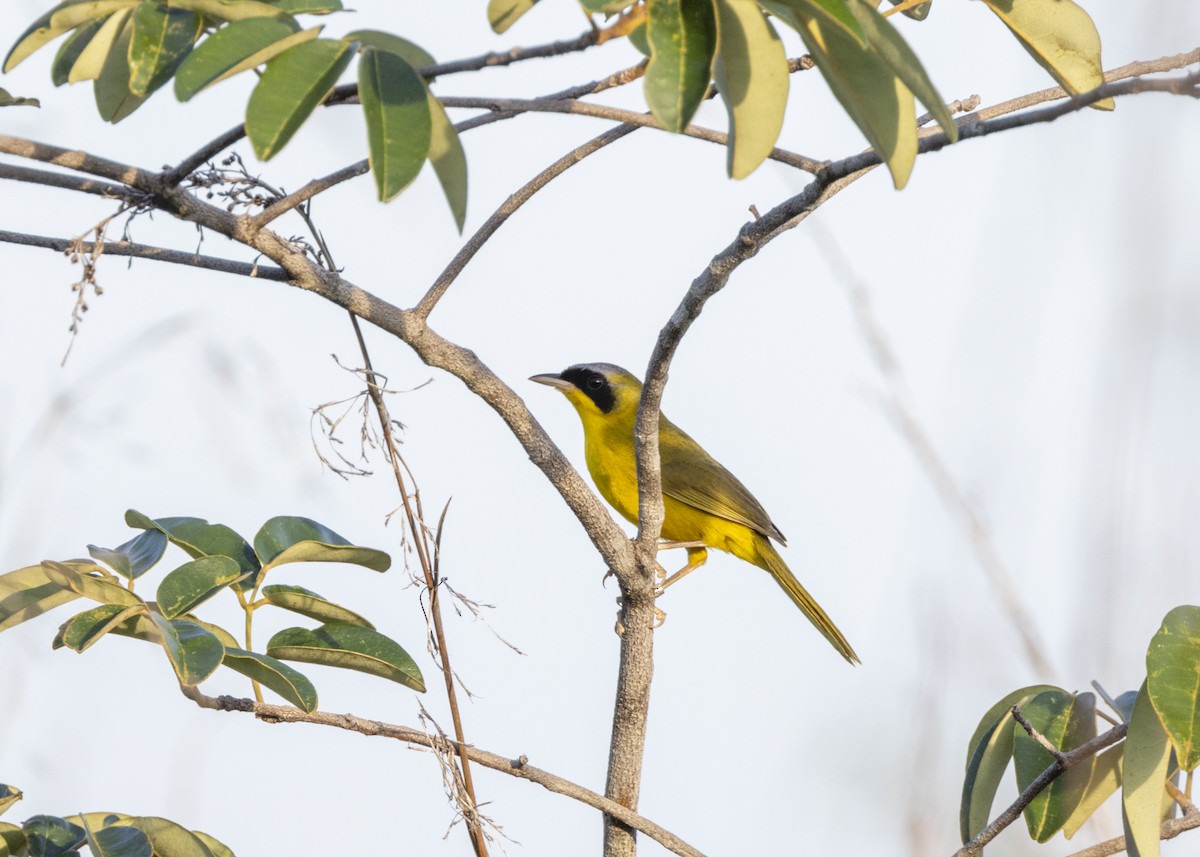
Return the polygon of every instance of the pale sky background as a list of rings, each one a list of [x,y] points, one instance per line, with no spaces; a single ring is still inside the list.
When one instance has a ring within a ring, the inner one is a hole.
[[[1200,249],[1195,234],[1200,113],[1192,100],[1152,94],[922,157],[902,194],[877,170],[740,269],[685,340],[674,363],[664,409],[754,490],[790,541],[783,555],[857,648],[864,665],[849,669],[762,571],[723,555],[664,597],[641,811],[710,855],[801,853],[939,855],[955,850],[965,744],[981,713],[1012,688],[1043,681],[1083,690],[1094,677],[1114,693],[1138,687],[1146,644],[1171,606],[1197,601],[1200,438]],[[432,690],[419,700],[450,728],[415,589],[406,587],[395,491],[379,455],[374,477],[346,482],[322,469],[310,443],[310,408],[355,394],[357,350],[343,311],[282,285],[110,257],[99,264],[102,286],[63,369],[76,268],[49,251],[1,245],[0,332],[0,567],[6,570],[127,540],[124,509],[223,521],[249,537],[274,514],[307,515],[398,560],[387,576],[348,566],[281,568],[269,582],[303,584],[364,613],[417,657]],[[451,817],[433,757],[378,738],[202,711],[182,698],[158,648],[112,637],[81,656],[48,645],[68,606],[0,637],[0,778],[28,795],[5,819],[103,809],[164,816],[215,835],[244,857],[310,853],[468,855],[461,828],[442,838]],[[450,499],[441,565],[454,588],[491,605],[486,622],[447,616],[453,663],[476,697],[463,711],[469,740],[602,791],[616,666],[615,587],[600,588],[603,565],[578,525],[496,416],[454,379],[426,367],[402,344],[368,329],[375,363],[403,393],[391,402],[428,510]],[[658,330],[712,254],[731,241],[752,203],[764,210],[801,188],[806,178],[770,162],[742,183],[724,178],[724,151],[706,143],[641,130],[561,177],[511,219],[459,279],[430,320],[435,330],[475,351],[520,393],[574,462],[583,467],[579,421],[561,396],[524,379],[580,361],[606,360],[642,372]],[[0,81],[12,93],[41,97],[43,109],[0,111],[0,129],[156,169],[239,122],[251,78],[232,80],[181,107],[167,90],[116,128],[96,118],[90,87],[51,89],[49,49]],[[402,306],[414,303],[462,242],[429,169],[399,200],[381,207],[366,176],[320,199],[314,212],[351,280]],[[879,402],[887,389],[823,244],[845,257],[898,361],[909,403],[958,486],[974,505],[1035,621],[1054,675],[1034,672],[960,528]],[[1052,83],[981,4],[941,2],[926,23],[900,22],[947,101],[978,93],[986,106]],[[414,4],[361,0],[355,13],[325,19],[331,36],[367,26],[402,33],[444,60],[577,35],[583,19],[569,0],[546,0],[502,38],[487,29],[483,0]],[[464,135],[471,172],[468,234],[522,182],[606,125],[581,117],[528,116]],[[476,789],[521,856],[597,853],[601,821],[594,811],[507,776],[478,770]],[[1195,3],[1090,1],[1108,68],[1196,48],[1200,9]],[[636,63],[624,42],[581,55],[442,79],[438,94],[538,96]],[[321,111],[272,164],[258,166],[245,143],[236,148],[271,183],[289,188],[365,156],[365,137],[355,108]],[[839,158],[865,146],[815,71],[794,76],[783,146],[817,158]],[[5,183],[0,228],[65,236],[81,234],[113,208],[91,199]],[[419,701],[411,691],[370,676],[305,666],[325,709],[415,726]],[[1003,834],[989,855],[1065,854],[1121,831],[1112,810],[1069,842],[1034,847],[1020,828]],[[134,240],[193,248],[196,232],[162,214],[133,223]],[[47,6],[40,0],[10,0],[0,24],[4,47]],[[247,695],[247,682],[223,669],[203,689]],[[241,620],[229,596],[204,614],[234,628]],[[297,621],[260,612],[256,640]],[[724,128],[724,109],[708,104],[698,122]],[[204,236],[203,253],[236,254],[220,237]],[[638,84],[604,100],[638,108]],[[1194,852],[1194,834],[1164,847],[1167,855]]]

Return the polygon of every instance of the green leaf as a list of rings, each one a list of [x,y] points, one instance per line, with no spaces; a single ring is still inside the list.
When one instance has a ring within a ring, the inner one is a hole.
[[[1063,751],[1074,749],[1095,736],[1095,696],[1090,693],[1074,694],[1056,689],[1043,692],[1022,706],[1022,712],[1029,723],[1053,745]],[[1070,767],[1040,792],[1026,808],[1024,814],[1030,836],[1039,843],[1046,842],[1065,825],[1079,804],[1090,780],[1095,758],[1091,757]],[[1015,741],[1013,753],[1018,789],[1023,792],[1044,770],[1055,762],[1053,755],[1028,734],[1020,724],[1013,723]]]
[[[270,61],[250,97],[247,107],[246,132],[260,160],[269,160],[287,143],[315,108],[323,101],[353,57],[350,46],[340,40],[318,39],[293,46]]]
[[[66,816],[65,820],[73,824],[83,827],[90,827],[93,831],[105,828],[110,826],[120,819],[128,817],[126,814],[108,811],[98,811]]]
[[[409,64],[399,56],[373,48],[366,48],[359,62],[358,70],[359,94],[367,127],[370,164],[380,201],[387,202],[394,198],[416,178],[430,150],[431,119],[427,92],[423,80]]]
[[[0,86],[0,107],[41,107],[43,103],[35,98],[27,98],[23,96],[14,95],[9,91]]]
[[[235,857],[234,853],[228,846],[206,833],[194,829],[192,832],[208,849],[214,857]]]
[[[200,683],[210,676],[222,662],[225,649],[218,637],[194,622],[181,619],[170,619],[151,613],[149,617],[156,627],[160,643],[164,648],[181,684],[190,687]]]
[[[23,855],[28,854],[25,850],[26,842],[23,831],[19,826],[7,823],[0,823],[0,857],[9,857],[9,855]]]
[[[184,619],[198,625],[211,633],[219,639],[226,648],[238,648],[240,644],[230,632],[218,625],[200,619],[193,614],[188,613],[176,618]]]
[[[164,533],[170,541],[180,547],[192,558],[213,555],[229,556],[238,562],[240,568],[243,572],[258,571],[260,566],[252,548],[241,536],[227,526],[219,524],[209,524],[206,520],[190,517],[168,517],[153,520],[134,510],[127,510],[125,520],[129,526],[142,529],[155,529]]]
[[[71,70],[83,51],[98,32],[107,19],[97,19],[77,28],[62,44],[56,54],[51,66],[51,78],[56,88],[68,82]]]
[[[932,8],[932,0],[928,1],[917,6],[905,9],[902,12],[905,16],[917,21],[922,21],[926,19],[930,13]],[[898,6],[908,0],[889,0],[893,6]]]
[[[313,630],[302,628],[289,628],[279,632],[268,643],[267,654],[279,659],[318,664],[360,671],[392,680],[423,693],[425,685],[419,669],[407,652],[394,641],[374,630],[353,625],[327,624]]]
[[[66,564],[47,560],[42,562],[42,567],[49,580],[78,594],[101,603],[125,606],[144,605],[142,599],[121,585],[80,571]]]
[[[0,815],[6,812],[13,805],[23,797],[23,793],[18,789],[12,786],[5,784],[0,784]]]
[[[277,6],[254,0],[169,0],[171,6],[182,9],[187,9],[211,18],[223,21],[236,21],[263,17],[290,18],[287,12]]]
[[[799,20],[814,17],[823,19],[825,23],[839,27],[865,49],[868,44],[867,36],[848,4],[854,0],[766,0],[760,4],[798,31],[801,27]]]
[[[143,614],[136,614],[111,630],[113,634],[156,644],[160,644],[160,634],[151,617],[153,611]],[[64,642],[60,639],[56,639],[55,647],[61,647]]]
[[[1147,689],[1150,700],[1177,753],[1179,767],[1188,772],[1194,770],[1200,761],[1200,607],[1186,605],[1174,608],[1166,615],[1160,628],[1151,641],[1147,653]]]
[[[342,0],[270,0],[271,4],[292,15],[303,14],[327,14],[343,10]]]
[[[130,90],[133,94],[144,97],[162,86],[173,74],[192,48],[201,31],[201,18],[195,13],[187,10],[158,7],[152,0],[144,0],[134,12],[132,33],[129,51]]]
[[[1091,90],[1104,84],[1100,37],[1093,21],[1084,9],[1070,0],[983,0],[986,4],[1005,24],[1027,52],[1069,93],[1077,94]],[[1116,106],[1113,98],[1107,98],[1090,105],[1098,109],[1111,110]]]
[[[402,58],[416,70],[436,65],[434,57],[422,48],[411,41],[383,31],[365,29],[350,32],[342,38],[347,42],[358,42],[363,49],[372,48],[394,54]]]
[[[646,22],[644,20],[629,32],[627,37],[631,45],[640,53],[645,57],[649,58],[651,54],[651,50],[648,39]]]
[[[489,24],[495,33],[500,34],[506,31],[522,16],[536,4],[539,0],[489,0],[487,11]]]
[[[1171,753],[1169,738],[1151,702],[1144,683],[1139,693],[1130,718],[1124,748],[1123,779],[1123,819],[1126,831],[1127,850],[1131,857],[1156,857],[1160,853],[1159,844],[1160,814],[1165,782],[1168,775]]]
[[[1079,804],[1062,828],[1065,838],[1071,839],[1087,820],[1119,787],[1121,783],[1123,754],[1124,750],[1123,744],[1109,748],[1097,756],[1090,779]]]
[[[373,624],[358,614],[346,608],[331,602],[314,592],[299,586],[270,585],[263,588],[262,593],[268,602],[274,605],[323,622],[356,625],[373,629]]]
[[[40,564],[19,569],[0,575],[0,632],[8,629],[79,597],[77,592],[50,579]],[[95,568],[93,564],[79,561],[64,564],[77,570]]]
[[[204,89],[228,78],[261,65],[293,46],[316,38],[322,27],[299,31],[290,19],[256,18],[230,23],[206,39],[192,51],[177,72],[174,85],[176,97],[181,101],[187,101]]]
[[[633,5],[636,0],[579,0],[580,4],[586,10],[594,13],[615,14]]]
[[[223,664],[232,669],[267,687],[295,706],[309,713],[316,710],[318,703],[317,693],[309,679],[299,672],[275,658],[235,648],[226,648]]]
[[[1013,705],[1022,705],[1042,692],[1057,689],[1048,685],[1037,685],[1017,690],[1007,695],[990,708],[980,721],[969,742],[960,813],[960,831],[964,845],[987,826],[994,797],[1012,754],[1014,734],[1010,727],[1014,722],[1010,713]]]
[[[87,832],[87,838],[93,857],[152,857],[154,851],[146,834],[136,828],[112,826],[93,831],[89,825],[85,825]]]
[[[385,552],[353,545],[340,535],[319,523],[307,518],[292,516],[277,516],[264,523],[255,537],[254,549],[264,565],[272,567],[291,562],[339,562],[357,564],[381,573],[390,567],[390,557]]]
[[[103,18],[119,10],[134,8],[141,0],[67,0],[39,17],[17,40],[7,56],[3,65],[3,71],[7,73],[39,49],[70,30],[99,18]]]
[[[165,576],[157,590],[156,597],[160,611],[168,620],[190,611],[228,586],[243,577],[243,573],[234,559],[224,556],[207,556],[185,563]]]
[[[95,80],[99,77],[123,30],[130,14],[128,10],[122,10],[101,21],[98,30],[80,49],[79,54],[67,73],[66,81],[73,84],[87,80]]]
[[[133,617],[139,615],[147,615],[148,611],[145,605],[124,606],[113,604],[103,604],[72,617],[63,625],[54,641],[81,654],[103,636]]]
[[[871,6],[859,0],[851,0],[849,7],[865,33],[872,50],[884,62],[927,109],[953,142],[958,140],[957,125],[916,55],[895,28]]]
[[[157,857],[214,857],[201,840],[193,833],[175,822],[159,817],[132,816],[117,821],[112,827],[128,827],[138,829],[147,836]]]
[[[732,178],[744,178],[756,169],[771,153],[782,127],[788,92],[788,63],[781,40],[754,0],[716,0],[719,37],[714,68],[714,77],[729,114],[728,172]]]
[[[645,99],[653,114],[666,130],[678,133],[687,127],[708,90],[717,42],[717,27],[711,0],[657,0],[649,5],[646,34],[652,54],[644,78]]]
[[[23,823],[22,831],[26,840],[29,856],[34,857],[59,857],[69,854],[84,843],[84,830],[60,817],[45,815],[35,815]]]
[[[98,112],[103,120],[116,124],[128,116],[144,103],[146,96],[134,94],[130,88],[130,68],[128,58],[133,30],[132,15],[129,11],[120,14],[124,19],[121,30],[114,42],[94,83],[94,94]],[[91,43],[97,44],[99,36]]]
[[[461,234],[465,221],[468,189],[466,157],[457,132],[440,101],[427,88],[427,97],[431,123],[431,137],[428,157],[433,166],[458,228]]]
[[[897,190],[905,185],[911,173],[918,149],[915,106],[912,93],[875,50],[864,47],[842,29],[831,25],[823,17],[809,16],[796,10],[794,17],[801,37],[835,96],[888,167]]]
[[[166,548],[168,541],[165,534],[157,530],[147,530],[114,549],[109,549],[88,544],[88,552],[95,559],[105,563],[127,579],[136,579],[146,572],[160,560]]]

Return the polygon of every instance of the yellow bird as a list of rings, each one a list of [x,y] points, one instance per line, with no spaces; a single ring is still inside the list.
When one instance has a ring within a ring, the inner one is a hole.
[[[661,584],[664,589],[707,561],[706,546],[725,551],[768,571],[805,615],[843,657],[852,664],[860,659],[834,623],[790,571],[770,540],[786,545],[785,539],[761,505],[742,483],[683,431],[661,414],[659,439],[663,497],[665,512],[661,538],[687,546],[688,564]],[[628,521],[638,522],[638,499],[634,431],[643,384],[630,372],[609,363],[591,363],[572,366],[560,373],[534,375],[530,380],[559,389],[577,410],[583,424],[587,467],[601,495]]]

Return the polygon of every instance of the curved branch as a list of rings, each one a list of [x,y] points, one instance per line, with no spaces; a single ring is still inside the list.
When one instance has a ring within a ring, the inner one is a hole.
[[[573,799],[619,819],[631,828],[644,833],[672,852],[683,857],[705,857],[702,853],[669,831],[621,805],[575,783],[529,764],[525,756],[512,759],[468,745],[461,745],[447,738],[436,737],[418,729],[361,718],[353,715],[322,712],[307,713],[292,706],[265,704],[249,699],[226,696],[210,697],[193,688],[180,686],[183,694],[203,708],[218,711],[250,713],[266,723],[308,723],[344,729],[365,735],[390,738],[418,746],[464,754],[477,764],[542,786],[550,791]]]

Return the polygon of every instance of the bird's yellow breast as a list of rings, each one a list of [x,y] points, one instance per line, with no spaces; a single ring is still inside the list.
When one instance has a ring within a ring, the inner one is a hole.
[[[638,523],[638,493],[633,421],[610,415],[598,416],[581,409],[585,439],[585,458],[588,470],[599,492],[614,509],[631,523]],[[715,515],[672,497],[669,471],[663,473],[664,517],[661,537],[670,541],[700,541],[710,546],[758,564],[758,556],[754,544],[754,532],[747,526]],[[670,423],[664,420],[664,427],[660,434],[670,430]]]

